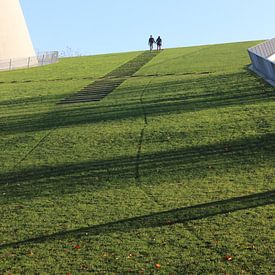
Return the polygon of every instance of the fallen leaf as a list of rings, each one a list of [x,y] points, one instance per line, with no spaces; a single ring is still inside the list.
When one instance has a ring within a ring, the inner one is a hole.
[[[133,257],[133,254],[129,254],[127,257],[128,259]]]
[[[233,259],[234,258],[230,255],[225,255],[225,257],[224,257],[226,261],[232,261]]]
[[[33,251],[29,251],[28,256],[33,256],[34,255]]]
[[[156,263],[155,266],[155,268],[160,269],[161,267],[162,266],[158,263]]]
[[[76,245],[75,247],[74,245],[74,249],[80,249],[81,248],[80,245]]]
[[[255,245],[251,244],[252,245],[248,245],[247,248],[248,249],[254,250],[256,248]]]

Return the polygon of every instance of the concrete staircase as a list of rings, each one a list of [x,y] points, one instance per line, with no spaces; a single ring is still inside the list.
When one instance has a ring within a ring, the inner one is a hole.
[[[101,100],[113,91],[118,87],[128,78],[134,75],[141,68],[155,57],[159,52],[156,51],[150,52],[147,51],[142,53],[138,56],[126,63],[112,71],[103,77],[99,79],[88,85],[76,93],[59,101],[58,104],[71,104],[76,103],[95,102]]]

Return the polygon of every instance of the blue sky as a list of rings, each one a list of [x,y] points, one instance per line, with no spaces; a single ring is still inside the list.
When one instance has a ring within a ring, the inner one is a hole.
[[[34,46],[38,51],[53,50],[63,51],[68,47],[74,51],[83,54],[93,54],[130,51],[147,49],[147,41],[150,34],[162,36],[166,48],[229,42],[255,40],[275,37],[275,0],[154,0],[44,0],[20,0],[30,31]]]

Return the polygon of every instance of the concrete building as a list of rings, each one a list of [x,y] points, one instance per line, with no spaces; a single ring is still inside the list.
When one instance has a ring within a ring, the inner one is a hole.
[[[252,64],[250,67],[250,69],[260,76],[266,81],[272,85],[273,86],[275,86],[275,38],[273,38],[273,39],[265,41],[265,42],[248,49],[248,51]]]
[[[21,7],[19,0],[0,0],[0,60],[17,59],[32,57],[36,55],[34,50],[27,26],[25,20]]]

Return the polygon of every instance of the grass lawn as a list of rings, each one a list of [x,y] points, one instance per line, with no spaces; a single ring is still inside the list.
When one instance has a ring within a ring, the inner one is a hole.
[[[238,43],[171,49],[164,50],[100,102],[65,105],[57,105],[56,103],[139,55],[140,52],[63,59],[56,65],[10,72],[0,72],[0,274],[207,274],[274,274],[274,207],[275,197],[274,186],[274,89],[247,70],[249,61],[246,49],[258,42]]]

